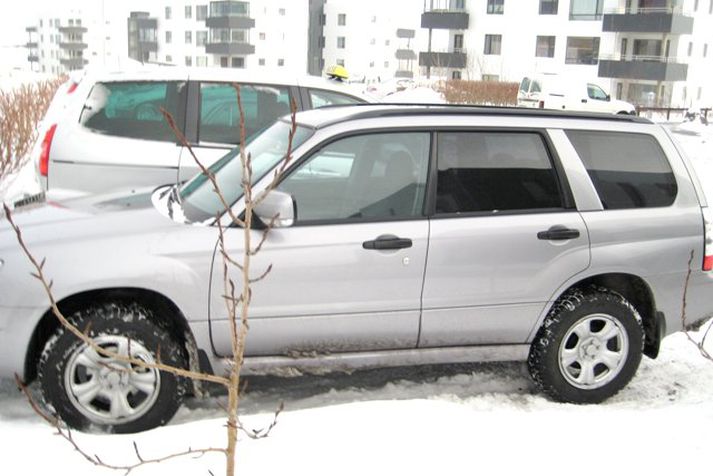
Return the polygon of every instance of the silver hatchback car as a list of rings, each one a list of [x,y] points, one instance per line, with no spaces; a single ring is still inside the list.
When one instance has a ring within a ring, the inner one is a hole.
[[[681,329],[680,309],[689,259],[693,252],[687,315],[692,322],[713,313],[713,244],[709,208],[691,168],[663,128],[636,117],[470,107],[361,105],[299,112],[293,162],[258,215],[292,217],[273,229],[253,265],[261,269],[273,263],[272,274],[254,285],[244,373],[264,373],[288,368],[304,371],[471,361],[525,360],[538,387],[555,400],[580,403],[600,402],[619,391],[634,376],[643,354],[655,358],[664,335]],[[159,347],[163,362],[223,373],[231,353],[217,243],[216,216],[223,212],[208,180],[200,174],[183,185],[20,208],[14,212],[32,251],[45,262],[60,309],[83,329],[91,322],[91,333],[102,345],[152,361]],[[140,431],[167,422],[175,412],[189,386],[172,375],[151,371],[107,375],[107,366],[92,350],[59,327],[8,225],[0,223],[0,375],[22,374],[26,380],[39,379],[46,402],[73,428],[93,425],[117,432]],[[290,123],[283,118],[249,142],[257,191],[265,187],[285,152]],[[242,213],[240,166],[234,151],[212,166],[236,214]],[[225,235],[230,252],[240,253],[243,230],[228,228]]]

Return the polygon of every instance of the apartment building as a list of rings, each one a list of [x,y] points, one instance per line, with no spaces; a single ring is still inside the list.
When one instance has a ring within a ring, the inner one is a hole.
[[[277,69],[305,73],[310,62],[309,56],[310,0],[292,0],[216,1],[200,3],[193,0],[173,0],[162,5],[155,10],[131,13],[128,22],[128,38],[129,56],[137,60],[189,66],[208,66],[259,69]]]
[[[713,103],[713,91],[705,87],[713,71],[712,52],[713,0],[426,0],[421,18],[419,62],[424,76],[431,77],[519,81],[524,75],[539,72],[560,73],[571,77],[596,78],[618,98],[644,105],[670,105],[686,107],[702,102]]]

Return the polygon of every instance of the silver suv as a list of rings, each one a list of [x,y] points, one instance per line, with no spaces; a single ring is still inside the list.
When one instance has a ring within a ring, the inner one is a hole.
[[[615,394],[634,376],[642,356],[656,357],[662,337],[681,328],[681,301],[692,252],[687,314],[691,322],[713,313],[713,240],[708,207],[692,170],[664,128],[635,117],[488,108],[366,105],[328,108],[298,113],[293,163],[257,214],[264,219],[280,214],[281,219],[254,260],[255,270],[275,265],[269,277],[254,284],[244,372],[253,374],[288,369],[323,371],[414,364],[526,359],[536,385],[555,400],[579,403],[599,402]],[[28,207],[15,212],[31,250],[45,261],[60,308],[83,330],[87,325],[100,344],[153,361],[158,347],[163,362],[224,373],[231,350],[217,243],[216,215],[223,211],[206,177],[198,175],[184,185]],[[174,415],[188,386],[173,376],[153,371],[112,376],[96,353],[59,327],[8,226],[1,224],[0,233],[0,376],[20,373],[27,380],[38,378],[45,398],[67,423],[79,429],[91,424],[118,432],[138,431],[162,424]],[[283,118],[249,142],[257,191],[266,186],[285,151],[290,123]],[[233,151],[212,166],[236,214],[242,213],[240,164]],[[228,228],[226,238],[230,252],[240,253],[242,229]]]
[[[163,119],[161,108],[171,113],[204,164],[210,165],[237,145],[239,139],[238,128],[239,114],[234,85],[239,83],[248,137],[259,132],[289,112],[293,101],[299,111],[329,105],[369,102],[368,98],[349,85],[311,76],[268,75],[232,69],[160,67],[150,65],[133,72],[80,72],[59,89],[43,122],[41,133],[33,157],[43,190],[52,190],[54,197],[113,191],[182,182],[198,173],[199,169]]]

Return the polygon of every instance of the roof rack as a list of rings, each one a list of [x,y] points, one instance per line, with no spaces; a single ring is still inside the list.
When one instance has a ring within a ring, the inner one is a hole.
[[[358,104],[324,106],[319,109],[336,108],[343,108],[347,110],[354,110],[344,115],[321,124],[322,127],[343,122],[348,120],[398,116],[439,115],[463,114],[476,115],[524,117],[562,118],[583,119],[648,124],[653,124],[649,119],[631,115],[583,112],[496,106],[481,106],[458,104],[396,103],[356,103]]]

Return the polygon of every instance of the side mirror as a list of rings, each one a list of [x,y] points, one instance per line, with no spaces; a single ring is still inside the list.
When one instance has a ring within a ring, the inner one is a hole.
[[[271,190],[260,203],[255,206],[254,211],[255,215],[266,225],[272,223],[274,227],[278,228],[285,227],[289,227],[293,225],[296,217],[296,205],[293,198],[290,194],[275,190]]]
[[[606,101],[611,101],[611,97],[608,93],[606,96]]]

